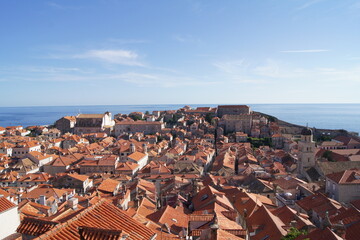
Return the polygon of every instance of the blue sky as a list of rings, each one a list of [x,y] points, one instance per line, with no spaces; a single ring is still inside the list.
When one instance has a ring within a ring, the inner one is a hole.
[[[219,104],[268,103],[360,103],[360,0],[231,0],[221,1],[205,0],[127,1],[113,0],[91,1],[86,0],[68,1],[27,1],[0,1],[0,106],[104,105],[135,104]]]

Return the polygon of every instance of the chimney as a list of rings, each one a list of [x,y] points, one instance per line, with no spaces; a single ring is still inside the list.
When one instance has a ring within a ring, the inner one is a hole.
[[[17,200],[18,205],[21,201],[21,194],[18,193],[16,194]]]
[[[156,206],[158,209],[162,207],[161,200],[161,185],[160,181],[157,180],[155,183],[155,191],[156,205],[158,206]]]
[[[291,227],[296,228],[297,224],[297,221],[296,220],[292,220],[290,223],[290,225]]]
[[[217,238],[217,232],[219,228],[218,223],[217,225],[217,221],[216,219],[214,223],[210,225],[211,232],[210,236],[211,234],[210,239],[212,240],[216,240]]]
[[[74,210],[78,209],[77,208],[78,202],[78,198],[72,198],[68,200],[68,207],[73,209]]]
[[[134,203],[134,207],[137,209],[139,206],[140,205],[138,197],[136,197],[136,199],[135,197],[133,201]]]
[[[323,222],[323,228],[330,227],[332,226],[330,225],[332,225],[329,217],[329,213],[327,210],[325,213],[325,218]]]
[[[147,144],[145,143],[142,144],[143,149],[143,153],[146,154],[147,154],[148,149],[147,148]]]
[[[136,151],[135,145],[132,143],[130,143],[130,152],[133,153]]]
[[[39,198],[39,204],[44,205],[46,205],[46,196],[42,195],[40,195]]]
[[[128,239],[129,235],[127,234],[122,234],[120,240],[124,240]]]
[[[239,224],[240,226],[241,224],[241,216],[239,212],[240,211],[234,210],[236,211],[236,215],[235,222]]]

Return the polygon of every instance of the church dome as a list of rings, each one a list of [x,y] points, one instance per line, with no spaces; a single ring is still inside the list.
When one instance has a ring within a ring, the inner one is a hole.
[[[312,135],[312,130],[309,128],[303,128],[301,132],[301,135]]]

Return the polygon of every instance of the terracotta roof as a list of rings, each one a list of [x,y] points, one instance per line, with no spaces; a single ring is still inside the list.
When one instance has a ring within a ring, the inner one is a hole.
[[[10,209],[16,207],[16,205],[8,200],[4,197],[0,197],[0,213],[1,213]]]
[[[47,173],[39,172],[41,173],[29,173],[23,176],[16,181],[20,182],[47,182],[49,179],[50,175]]]
[[[173,232],[178,233],[183,229],[181,228],[187,228],[188,226],[188,216],[184,213],[178,209],[176,209],[168,205],[164,207],[158,211],[147,216],[147,218],[157,223],[166,224],[168,225]]]
[[[130,162],[126,162],[124,163],[119,163],[116,169],[118,171],[132,171],[138,168],[140,166],[136,163]]]
[[[360,221],[357,222],[349,226],[346,230],[345,239],[348,240],[358,240],[360,235]]]
[[[268,239],[279,239],[287,234],[287,233],[284,229],[285,224],[278,217],[273,214],[263,205],[247,219],[247,224],[250,228],[250,232],[253,232],[257,227],[258,231],[251,239],[259,240],[262,239],[266,239],[266,236],[268,236]]]
[[[139,152],[135,152],[131,154],[127,157],[130,158],[136,161],[140,161],[142,159],[146,156],[146,154]]]
[[[58,157],[51,162],[45,165],[54,166],[67,166],[75,162],[76,161],[77,161],[76,159],[66,156],[60,156]]]
[[[351,170],[347,170],[340,172],[334,173],[326,175],[326,177],[338,184],[360,184],[360,170],[356,169],[349,169]]]
[[[77,215],[69,220],[57,226],[53,229],[38,237],[38,239],[47,239],[51,240],[60,239],[65,239],[69,240],[74,239],[80,239],[80,234],[78,230],[79,227],[87,227],[87,230],[98,228],[103,235],[104,233],[102,230],[106,229],[125,232],[129,235],[129,239],[137,240],[150,239],[154,238],[155,232],[139,223],[126,214],[123,210],[121,210],[112,204],[105,200],[100,200],[99,202],[81,212]]]
[[[322,229],[317,229],[311,232],[307,235],[301,235],[298,237],[294,239],[296,240],[304,240],[308,239],[324,240],[342,240],[344,239],[338,236],[332,231],[327,227],[328,228]],[[347,237],[346,239],[348,239]]]
[[[218,229],[217,232],[217,240],[244,240],[244,238],[239,237],[234,235],[234,234],[230,233],[233,231],[221,230],[223,229]],[[244,235],[247,233],[242,230],[240,230],[242,232],[240,233]]]
[[[89,179],[89,176],[85,175],[75,174],[67,174],[67,176],[71,177],[80,181],[85,181]]]
[[[297,201],[296,202],[297,205],[307,212],[311,210],[317,210],[317,211],[318,215],[320,212],[318,212],[320,210],[324,210],[323,213],[325,213],[326,209],[320,209],[324,207],[340,209],[341,208],[341,204],[334,200],[326,197],[326,196],[321,193],[317,193],[309,196]]]
[[[116,121],[116,125],[161,125],[164,123],[156,121],[152,122],[142,121]]]
[[[80,115],[76,116],[76,118],[103,118],[105,114],[78,114]]]
[[[340,221],[342,221],[343,224],[347,225],[351,225],[352,223],[359,222],[360,220],[360,211],[357,209],[353,207],[352,207],[348,209],[340,209],[342,210],[339,214],[331,216],[330,215],[330,220],[332,224],[336,224]]]
[[[223,108],[251,108],[249,106],[245,105],[220,105],[219,104],[218,109]]]
[[[46,220],[29,217],[25,217],[21,222],[17,229],[17,232],[22,234],[34,236],[38,236],[48,231],[56,226],[60,222],[48,221]]]
[[[105,192],[109,192],[113,193],[116,189],[116,188],[120,183],[119,181],[113,180],[109,178],[105,180],[98,186],[98,190],[105,191]]]
[[[301,229],[305,226],[313,226],[312,222],[309,219],[308,215],[304,214],[297,214],[297,212],[293,209],[292,209],[285,205],[285,206],[279,208],[273,209],[275,210],[270,210],[274,215],[280,218],[283,223],[285,223],[285,225],[290,226],[291,221],[295,220],[296,222],[296,227],[297,229]]]
[[[68,193],[69,189],[66,190],[54,188],[48,185],[45,185],[38,187],[27,193],[25,193],[20,197],[22,198],[37,199],[42,195],[46,197],[46,198],[53,197],[59,198],[63,196],[63,194],[64,194]]]
[[[202,215],[196,214],[193,214],[189,215],[189,221],[200,222],[208,222],[213,220],[214,219],[214,215],[212,214],[200,214]]]
[[[156,209],[155,204],[152,203],[148,198],[144,197],[141,201],[141,202],[137,210],[137,214],[141,215],[145,217],[150,214],[155,212]]]
[[[104,229],[100,228],[96,228],[83,226],[79,226],[78,228],[79,236],[80,234],[80,239],[89,239],[103,240],[101,239],[108,240],[119,240],[122,234],[122,230]]]
[[[352,206],[359,210],[360,210],[360,199],[356,199],[358,200],[355,200],[349,203],[352,205]]]
[[[355,139],[351,137],[343,136],[338,136],[334,138],[336,140],[342,142],[347,145],[348,144],[351,142],[354,143],[358,143],[360,142]]]
[[[64,118],[69,120],[72,121],[76,121],[76,117],[74,116],[65,116]]]

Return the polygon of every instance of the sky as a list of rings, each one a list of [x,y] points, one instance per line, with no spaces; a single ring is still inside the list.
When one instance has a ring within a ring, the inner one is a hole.
[[[263,103],[360,103],[360,0],[354,0],[202,0],[130,0],[90,0],[5,1],[0,1],[0,106],[47,106],[157,104],[240,104]]]

